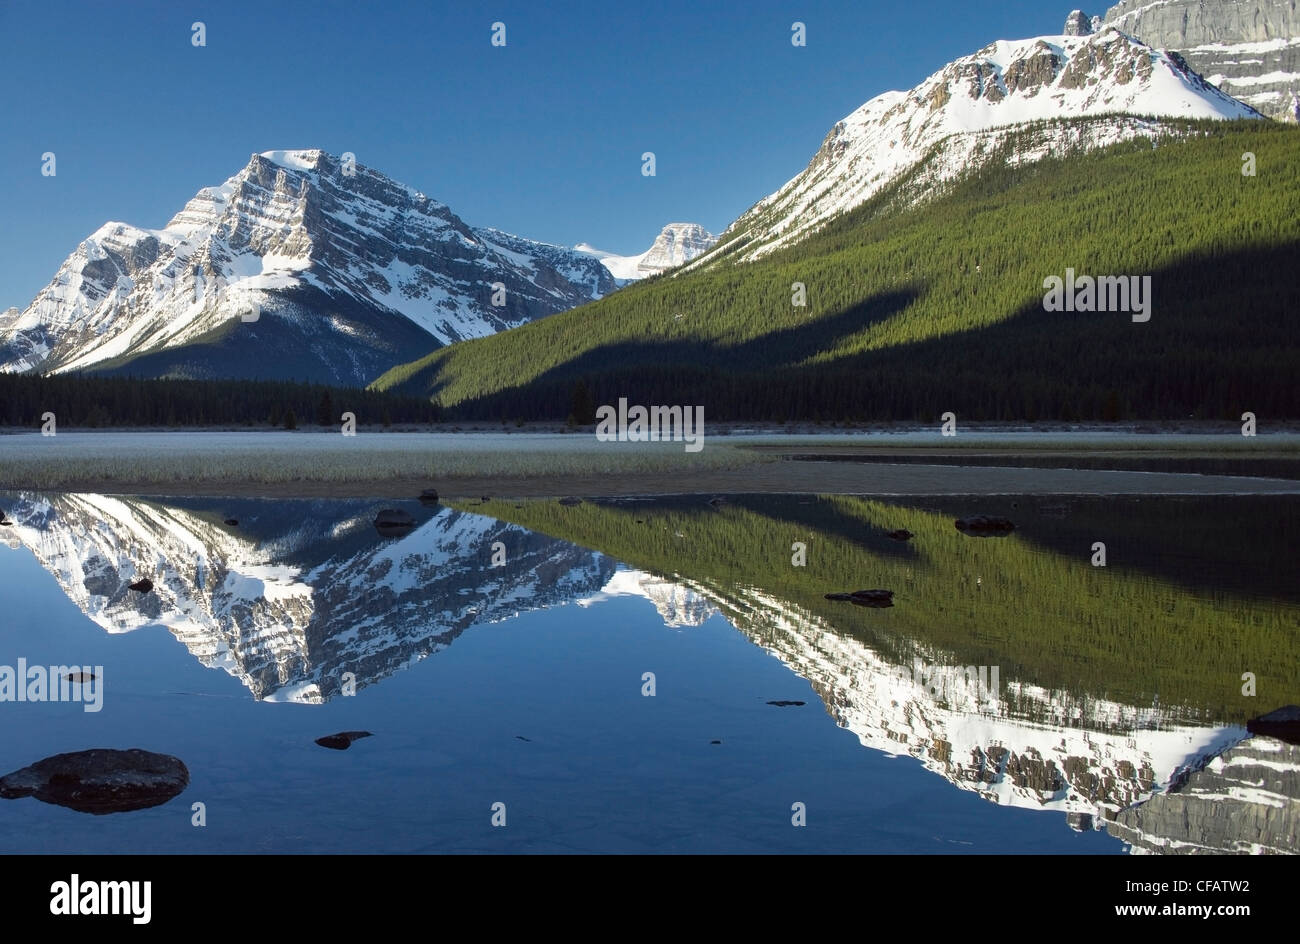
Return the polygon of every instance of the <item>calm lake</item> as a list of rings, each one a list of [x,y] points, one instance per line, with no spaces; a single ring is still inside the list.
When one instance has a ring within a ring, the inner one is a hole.
[[[61,752],[133,747],[180,757],[191,775],[183,794],[158,807],[97,816],[31,798],[0,800],[2,852],[861,852],[962,853],[1296,852],[1300,825],[1300,747],[1247,733],[1249,719],[1300,700],[1300,496],[872,499],[759,496],[560,502],[503,500],[426,506],[413,502],[162,499],[0,492],[0,666],[76,666],[97,673],[99,702],[0,700],[0,776]],[[974,514],[1006,515],[1016,523],[1009,535],[961,532],[953,519]],[[825,599],[858,588],[892,590],[892,607]],[[379,533],[373,519],[385,507],[409,512],[414,526]],[[371,732],[345,750],[325,749],[315,739],[346,730]]]

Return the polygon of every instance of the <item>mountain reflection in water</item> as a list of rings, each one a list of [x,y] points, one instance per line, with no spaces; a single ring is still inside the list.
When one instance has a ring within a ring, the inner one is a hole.
[[[812,685],[829,717],[874,752],[915,758],[924,768],[998,805],[1057,812],[1076,830],[1106,829],[1138,852],[1297,852],[1300,809],[1300,758],[1291,744],[1246,735],[1244,720],[1287,701],[1300,701],[1295,646],[1297,601],[1274,561],[1295,560],[1296,506],[1287,499],[1119,507],[1094,500],[999,499],[990,510],[1015,516],[1018,530],[1001,542],[978,541],[951,524],[972,502],[900,505],[857,499],[738,498],[712,507],[702,500],[496,503],[452,507],[371,501],[153,500],[95,495],[21,493],[3,497],[8,543],[28,548],[85,616],[111,634],[162,624],[201,663],[236,677],[258,701],[320,704],[377,683],[448,646],[472,626],[507,621],[524,611],[570,605],[593,610],[615,597],[645,597],[670,631],[687,632],[718,616]],[[865,611],[824,600],[824,593],[876,586],[895,590],[895,607]],[[1237,547],[1213,526],[1228,521],[1270,520],[1271,536]],[[371,525],[379,509],[400,506],[415,517],[414,528],[386,536]],[[1257,670],[1268,703],[1241,696],[1242,671]],[[1106,569],[1089,564],[1092,539],[1107,540],[1112,560]],[[792,563],[793,542],[807,546],[806,565]],[[906,544],[887,538],[898,527],[914,533]],[[145,595],[128,588],[144,577],[154,585]]]

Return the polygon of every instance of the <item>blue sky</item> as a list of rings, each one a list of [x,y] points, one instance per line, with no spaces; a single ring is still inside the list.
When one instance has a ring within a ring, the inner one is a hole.
[[[900,4],[867,0],[713,3],[706,0],[465,2],[192,2],[0,0],[0,57],[7,85],[0,102],[0,308],[26,305],[80,241],[109,219],[158,229],[201,187],[218,184],[241,169],[253,151],[314,147],[343,152],[447,204],[466,221],[566,246],[582,241],[619,253],[640,252],[669,221],[696,221],[717,232],[804,167],[833,123],[882,90],[911,87],[950,60],[996,40],[1059,32],[1071,5],[1013,0],[977,7],[954,0]],[[642,177],[640,157],[647,149],[657,156],[657,177]],[[807,47],[791,46],[791,22],[807,24]],[[41,177],[41,154],[57,155],[57,177]],[[489,44],[494,20],[506,23],[506,47]],[[207,46],[191,45],[191,23],[206,23]]]

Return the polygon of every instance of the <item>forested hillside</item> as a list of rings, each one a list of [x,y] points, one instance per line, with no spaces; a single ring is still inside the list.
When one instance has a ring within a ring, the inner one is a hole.
[[[703,404],[710,419],[933,420],[949,409],[968,420],[1235,418],[1248,409],[1261,416],[1300,416],[1300,342],[1291,320],[1300,305],[1300,129],[1252,121],[1187,123],[1100,151],[1059,155],[1027,166],[1016,163],[1016,138],[1006,141],[1004,158],[940,188],[917,208],[899,196],[926,186],[925,162],[868,203],[840,217],[813,237],[753,263],[731,264],[737,241],[725,242],[712,265],[635,284],[606,299],[496,335],[455,345],[383,374],[372,387],[430,398],[463,418],[562,419],[588,403]],[[1069,268],[1084,276],[1152,276],[1152,318],[1136,324],[1127,313],[1044,312],[1044,280]],[[806,285],[807,307],[792,305],[792,284]],[[1245,153],[1255,155],[1255,176],[1242,174]]]

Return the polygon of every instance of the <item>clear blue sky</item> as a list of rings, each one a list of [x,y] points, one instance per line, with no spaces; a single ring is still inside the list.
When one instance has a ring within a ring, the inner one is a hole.
[[[343,152],[447,204],[464,220],[567,246],[582,241],[619,253],[640,252],[669,221],[695,221],[716,232],[804,167],[833,123],[882,90],[911,87],[950,60],[996,40],[1059,32],[1071,3],[1018,0],[976,6],[955,0],[907,3],[854,0],[592,2],[393,2],[272,0],[204,2],[0,0],[0,56],[6,88],[0,100],[0,308],[26,305],[80,241],[109,219],[158,229],[201,187],[222,183],[260,150],[316,147]],[[792,47],[789,28],[795,19],[807,23],[807,48]],[[642,177],[640,155],[649,149],[657,154],[657,177]],[[57,177],[40,176],[41,154],[57,154]],[[507,46],[490,46],[492,22],[505,21]],[[191,46],[191,23],[206,23],[207,47]]]

